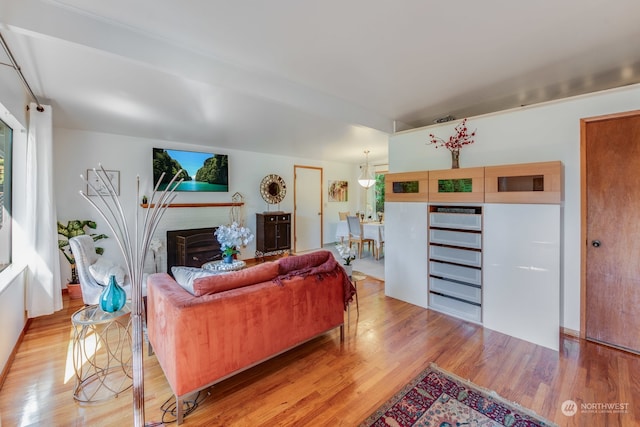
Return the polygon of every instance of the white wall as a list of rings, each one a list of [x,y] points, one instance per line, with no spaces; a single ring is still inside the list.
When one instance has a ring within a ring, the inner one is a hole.
[[[293,175],[294,165],[323,167],[324,233],[324,243],[334,242],[339,210],[357,210],[358,194],[354,198],[350,193],[349,202],[341,203],[327,202],[326,188],[329,180],[349,180],[350,191],[358,191],[357,181],[358,165],[321,162],[313,160],[226,149],[175,142],[161,141],[109,134],[55,128],[54,133],[54,163],[55,167],[54,186],[56,194],[58,221],[65,222],[74,219],[92,219],[97,221],[99,226],[97,232],[112,235],[103,221],[89,204],[77,194],[86,187],[78,176],[101,163],[107,169],[120,170],[121,201],[126,212],[133,212],[133,207],[141,202],[136,197],[136,175],[140,176],[141,194],[152,195],[152,147],[212,152],[229,155],[230,185],[228,193],[179,193],[175,203],[230,202],[233,194],[239,192],[244,195],[245,205],[243,210],[247,225],[255,232],[255,213],[265,211],[269,208],[259,194],[259,185],[265,175],[273,173],[281,175],[287,184],[287,194],[279,209],[293,213]],[[178,208],[168,209],[155,234],[164,241],[167,230],[216,226],[229,222],[230,208]],[[105,256],[119,259],[119,252],[114,239],[99,240],[99,245],[105,248]],[[254,258],[255,241],[242,250],[240,258]],[[61,265],[63,284],[70,276],[68,262],[61,256]],[[160,263],[166,268],[166,260],[164,256]],[[271,206],[269,210],[277,210],[277,206]],[[148,259],[149,270],[152,264]]]
[[[14,71],[5,66],[3,72],[12,74],[6,79],[0,78],[0,118],[14,130],[13,146],[14,150],[13,161],[13,180],[12,184],[13,194],[12,214],[13,218],[12,229],[12,260],[14,264],[0,273],[0,330],[0,373],[4,370],[7,362],[27,321],[25,307],[25,282],[23,270],[25,265],[21,249],[24,242],[24,234],[21,226],[25,220],[25,175],[24,163],[26,155],[26,133],[24,129],[26,122],[26,107],[28,100]]]
[[[12,266],[0,273],[0,281],[5,282],[0,285],[0,322],[3,326],[0,329],[0,373],[4,370],[6,364],[19,338],[26,323],[27,318],[25,310],[25,276],[24,269],[17,269]]]
[[[26,106],[32,101],[28,96],[22,85],[18,75],[11,67],[0,67],[0,103],[2,103],[2,114],[11,114],[22,126],[26,128],[27,120]]]
[[[476,143],[464,147],[461,152],[461,167],[468,167],[559,160],[564,163],[564,195],[562,229],[563,249],[561,256],[561,325],[577,332],[580,328],[580,119],[626,111],[640,109],[640,84],[617,89],[481,116],[469,118],[468,125],[471,130],[477,129]],[[430,132],[445,139],[452,133],[458,121],[408,131],[391,136],[389,143],[389,171],[394,172],[447,169],[451,166],[450,154],[446,149],[428,145]]]

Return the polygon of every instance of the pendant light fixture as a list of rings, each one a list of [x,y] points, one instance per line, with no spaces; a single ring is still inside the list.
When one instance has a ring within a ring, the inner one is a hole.
[[[358,182],[361,186],[365,188],[369,188],[375,184],[375,179],[373,173],[369,168],[368,158],[369,150],[364,151],[366,158],[366,162],[364,167],[359,178],[358,177]]]

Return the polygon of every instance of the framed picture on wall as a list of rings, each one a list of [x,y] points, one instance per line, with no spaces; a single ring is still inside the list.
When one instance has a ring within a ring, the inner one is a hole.
[[[103,171],[98,169],[95,170],[91,169],[87,169],[87,181],[92,185],[87,185],[87,196],[108,195],[109,193],[104,181],[109,180],[115,189],[116,195],[120,195],[120,172],[115,170],[107,170]],[[98,173],[102,177],[102,181],[99,177]]]
[[[184,181],[175,187],[175,191],[182,192],[229,192],[229,171],[228,154],[216,154],[208,152],[199,152],[158,148],[153,148],[152,158],[154,183],[156,182],[165,174],[163,180],[158,188],[160,191],[165,190],[177,170],[183,170],[179,177]]]
[[[342,180],[333,180],[328,182],[328,202],[344,202],[348,201],[348,181]]]

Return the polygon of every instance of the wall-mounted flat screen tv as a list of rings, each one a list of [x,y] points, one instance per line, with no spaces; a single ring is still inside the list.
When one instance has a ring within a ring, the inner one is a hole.
[[[223,155],[208,153],[167,149],[153,148],[153,170],[154,184],[158,180],[164,171],[165,175],[158,190],[164,190],[177,172],[182,169],[181,177],[185,180],[176,188],[176,191],[199,192],[228,192],[228,155]]]

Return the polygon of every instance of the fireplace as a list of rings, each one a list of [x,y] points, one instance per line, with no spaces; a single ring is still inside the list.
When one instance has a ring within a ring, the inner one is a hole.
[[[219,243],[214,235],[215,227],[204,228],[181,230],[173,230],[167,231],[167,271],[171,274],[171,268],[175,265],[197,267],[201,267],[205,262],[222,259],[222,254]]]

